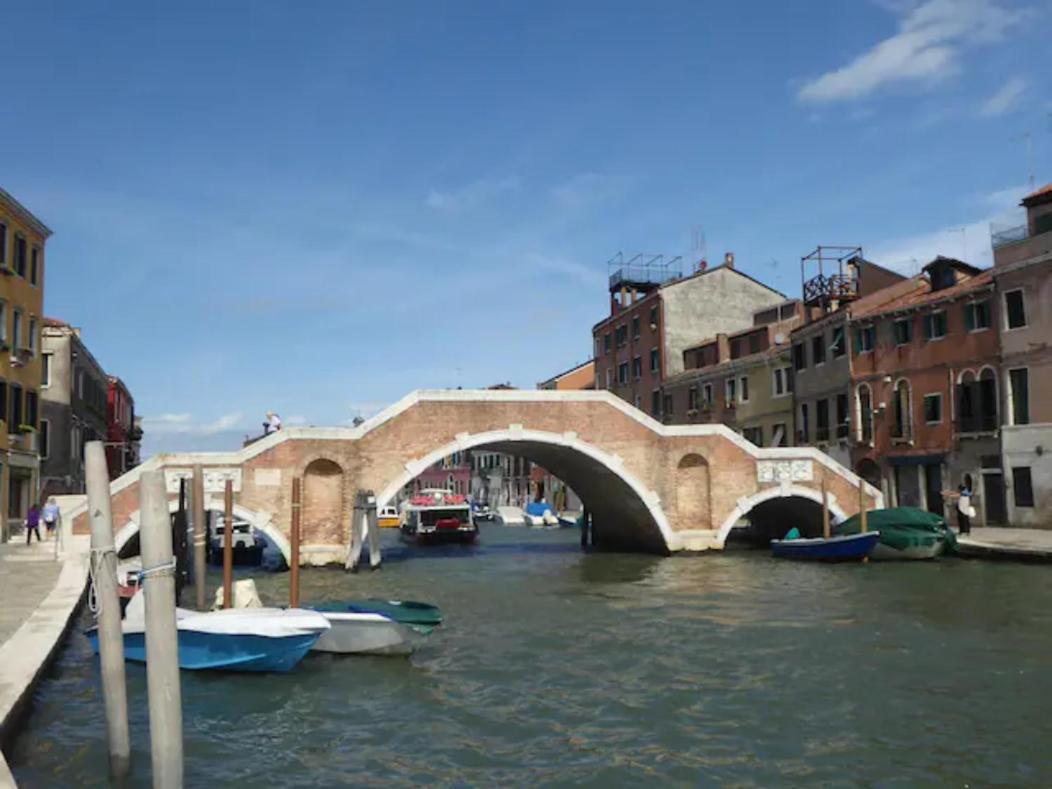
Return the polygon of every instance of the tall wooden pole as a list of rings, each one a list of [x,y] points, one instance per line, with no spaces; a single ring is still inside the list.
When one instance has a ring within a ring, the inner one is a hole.
[[[382,559],[381,552],[378,520],[377,501],[373,491],[369,490],[367,501],[368,505],[366,522],[367,526],[367,533],[370,555],[370,566],[373,570],[380,566]]]
[[[116,577],[117,561],[113,535],[109,477],[103,443],[97,440],[86,443],[85,454],[86,482],[91,533],[91,563],[95,595],[98,611],[97,619],[101,674],[107,726],[111,776],[119,786],[127,775],[130,764],[130,748],[122,629]]]
[[[859,484],[859,501],[860,523],[860,529],[861,533],[866,533],[868,529],[868,525],[867,521],[868,515],[865,499],[865,484],[864,480],[860,479]]]
[[[223,554],[223,608],[231,608],[233,604],[232,595],[233,539],[232,535],[233,527],[233,485],[232,480],[228,478],[225,482],[224,497],[224,531]]]
[[[299,583],[301,512],[301,480],[298,476],[292,479],[292,493],[290,539],[290,607],[296,609],[299,605]]]
[[[201,465],[195,465],[193,469],[192,492],[194,543],[194,579],[196,594],[196,608],[201,611],[205,610],[207,605],[206,594],[206,586],[207,566],[206,562],[207,528],[204,498],[204,484],[203,471]]]
[[[823,537],[827,539],[830,539],[830,515],[828,503],[828,495],[826,479],[823,473],[821,484],[822,508]]]
[[[142,472],[139,483],[141,520],[140,537],[143,568],[142,581],[145,598],[145,640],[147,664],[147,682],[153,779],[154,789],[180,789],[183,785],[183,735],[175,602],[175,564],[172,547],[172,533],[163,470]]]

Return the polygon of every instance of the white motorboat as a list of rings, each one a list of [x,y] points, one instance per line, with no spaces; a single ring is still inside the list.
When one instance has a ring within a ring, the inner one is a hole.
[[[511,506],[501,506],[497,508],[497,518],[504,526],[524,526],[526,522],[524,513],[520,508]]]
[[[374,613],[361,613],[342,610],[319,610],[320,614],[329,622],[330,628],[324,632],[313,646],[313,651],[344,654],[407,655],[413,651],[416,639],[405,626],[385,616]]]

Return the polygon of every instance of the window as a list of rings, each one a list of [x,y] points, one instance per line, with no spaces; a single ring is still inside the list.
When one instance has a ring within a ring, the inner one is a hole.
[[[817,366],[824,363],[826,358],[825,351],[825,339],[824,335],[818,335],[812,339],[812,357],[814,365]]]
[[[912,338],[912,320],[909,318],[905,318],[894,321],[893,328],[894,339],[897,346],[905,345],[911,342]]]
[[[711,407],[713,400],[713,388],[711,383],[705,383],[702,388],[702,400],[705,406]]]
[[[622,325],[615,328],[615,341],[618,348],[624,347],[627,342],[627,326]]]
[[[742,376],[739,381],[740,401],[744,403],[749,402],[749,380],[747,376]]]
[[[1019,368],[1009,370],[1011,422],[1014,425],[1025,425],[1030,423],[1029,414],[1029,373],[1028,368]]]
[[[856,353],[864,353],[873,351],[875,344],[875,328],[871,326],[856,328],[855,335],[855,339]]]
[[[28,347],[31,354],[35,355],[37,351],[37,336],[38,332],[36,319],[31,317],[29,321],[29,325],[28,330],[29,334],[28,341]]]
[[[25,396],[26,400],[26,413],[25,424],[29,425],[35,428],[39,420],[38,405],[38,395],[36,391],[31,390],[26,392]]]
[[[748,336],[749,353],[758,353],[761,349],[761,338],[759,333],[754,333]]]
[[[632,339],[639,339],[640,335],[640,319],[638,315],[637,315],[632,318],[631,324],[632,330]]]
[[[905,380],[900,380],[896,385],[894,392],[895,397],[894,408],[894,421],[892,438],[907,440],[911,438],[912,432],[911,399],[909,385]]]
[[[640,380],[642,375],[642,361],[640,356],[635,356],[632,361],[632,376],[634,380]]]
[[[837,438],[848,438],[850,431],[850,422],[848,402],[848,395],[845,393],[836,395],[836,434]]]
[[[763,447],[763,430],[761,425],[756,427],[748,427],[743,430],[743,437],[758,447]]]
[[[661,401],[661,395],[660,390],[655,389],[652,392],[651,413],[653,417],[660,417]]]
[[[0,265],[6,264],[7,258],[7,225],[3,223],[0,223]]]
[[[780,368],[775,368],[773,378],[773,393],[775,397],[783,396],[792,392],[792,367],[782,367]]]
[[[859,438],[862,442],[871,443],[873,438],[873,421],[872,398],[870,388],[864,384],[858,387],[857,391],[859,422]]]
[[[628,362],[623,362],[618,365],[618,384],[623,385],[629,383],[629,366]]]
[[[40,250],[38,247],[34,246],[31,251],[30,262],[30,283],[35,286],[38,285],[39,269],[39,258]]]
[[[9,431],[16,431],[23,421],[23,391],[21,386],[13,384],[9,386],[10,402],[10,418],[8,427]]]
[[[608,332],[603,335],[603,345],[604,353],[609,354],[611,350],[611,336],[609,332]]]
[[[947,319],[945,310],[941,310],[924,316],[924,332],[926,340],[936,340],[945,337],[947,330]]]
[[[1031,471],[1031,467],[1015,467],[1012,469],[1013,477],[1014,501],[1016,507],[1035,507]]]
[[[829,401],[826,399],[820,399],[815,403],[816,432],[815,437],[818,442],[829,440]]]
[[[651,328],[656,329],[658,322],[658,308],[655,306],[650,309],[650,313],[649,320]]]
[[[923,402],[925,421],[928,424],[937,424],[942,422],[942,395],[938,393],[934,394],[929,394],[924,396]]]
[[[699,392],[697,386],[690,386],[688,390],[688,411],[697,411],[699,403]]]
[[[606,389],[611,389],[613,384],[613,368],[606,368]]]
[[[741,338],[731,340],[730,345],[730,353],[731,359],[735,359],[740,358],[743,354],[743,346]]]
[[[967,304],[964,306],[965,326],[968,331],[978,331],[990,328],[990,307],[988,299]]]
[[[1006,329],[1012,329],[1024,327],[1027,325],[1023,290],[1015,290],[1004,293],[1006,321]]]
[[[652,348],[650,352],[650,371],[655,374],[659,373],[659,356],[657,348]]]
[[[830,346],[830,350],[833,358],[838,358],[846,354],[845,330],[843,326],[835,326],[832,331],[832,341]]]
[[[0,300],[0,344],[6,345],[8,337],[7,324],[7,319],[6,302]]]
[[[729,407],[735,403],[737,395],[736,394],[736,379],[732,378],[725,379],[725,404]]]
[[[6,419],[8,412],[7,404],[8,402],[8,387],[6,383],[0,380],[0,419]],[[13,432],[13,427],[8,424],[8,432]]]
[[[773,426],[771,446],[780,447],[784,447],[788,446],[788,435],[786,423],[778,423]]]
[[[21,348],[22,344],[22,314],[20,310],[16,309],[13,312],[12,347],[17,350]]]
[[[806,353],[804,345],[801,343],[793,344],[793,366],[796,371],[800,371],[806,369]]]
[[[673,403],[673,399],[671,394],[665,394],[663,400],[664,412],[664,416],[667,418],[672,417],[674,412]]]
[[[800,414],[800,418],[798,434],[798,443],[805,444],[809,442],[810,431],[809,428],[809,420],[808,405],[804,403],[799,408]]]
[[[24,278],[26,274],[26,239],[20,235],[16,235],[14,242],[14,267],[15,273]]]
[[[49,456],[49,441],[50,425],[48,420],[41,419],[39,429],[38,447],[41,458],[46,460]]]
[[[634,407],[641,410],[642,399],[640,394],[636,393],[634,396]]]

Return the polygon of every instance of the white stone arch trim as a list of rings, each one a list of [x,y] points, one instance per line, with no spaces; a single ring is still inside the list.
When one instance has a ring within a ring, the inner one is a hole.
[[[854,405],[857,422],[854,431],[853,431],[857,440],[861,441],[864,434],[864,416],[862,408],[862,393],[864,389],[869,397],[869,411],[870,433],[872,438],[874,431],[874,411],[875,405],[874,401],[873,386],[867,382],[861,382],[854,388]]]
[[[256,529],[262,532],[273,541],[288,562],[291,555],[291,549],[288,539],[276,526],[271,513],[254,511],[235,503],[232,508],[234,516],[247,521]],[[136,510],[129,515],[129,519],[116,533],[114,539],[116,551],[119,553],[131,538],[139,532],[140,511]],[[222,499],[206,495],[205,502],[205,510],[223,509]],[[170,499],[168,503],[169,513],[177,512],[179,505],[177,499]]]
[[[971,376],[971,381],[978,381],[978,375],[976,371],[970,368],[964,368],[958,374],[955,383],[959,385],[963,383],[966,375]]]
[[[783,484],[764,489],[752,495],[739,499],[734,509],[721,525],[717,535],[717,545],[722,548],[731,530],[737,522],[756,506],[764,502],[779,498],[797,497],[810,500],[821,506],[822,502],[822,496],[820,491],[807,486],[788,484]],[[835,523],[841,522],[848,517],[846,513],[840,506],[835,495],[828,491],[827,499],[830,512]]]
[[[544,431],[526,430],[515,424],[507,429],[474,434],[459,434],[455,440],[435,449],[424,456],[405,463],[403,470],[377,494],[377,508],[387,505],[404,486],[430,466],[457,451],[469,450],[481,445],[497,443],[540,443],[574,450],[598,462],[628,485],[644,504],[660,531],[668,550],[674,551],[679,549],[679,539],[672,529],[662,508],[660,498],[657,493],[647,488],[636,476],[626,469],[622,458],[581,440],[573,433],[556,434]]]

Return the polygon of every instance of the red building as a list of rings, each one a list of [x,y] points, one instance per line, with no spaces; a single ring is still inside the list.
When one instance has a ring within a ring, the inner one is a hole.
[[[142,432],[137,422],[134,411],[134,400],[126,385],[117,377],[108,375],[106,454],[110,478],[115,479],[139,464],[139,451]]]

